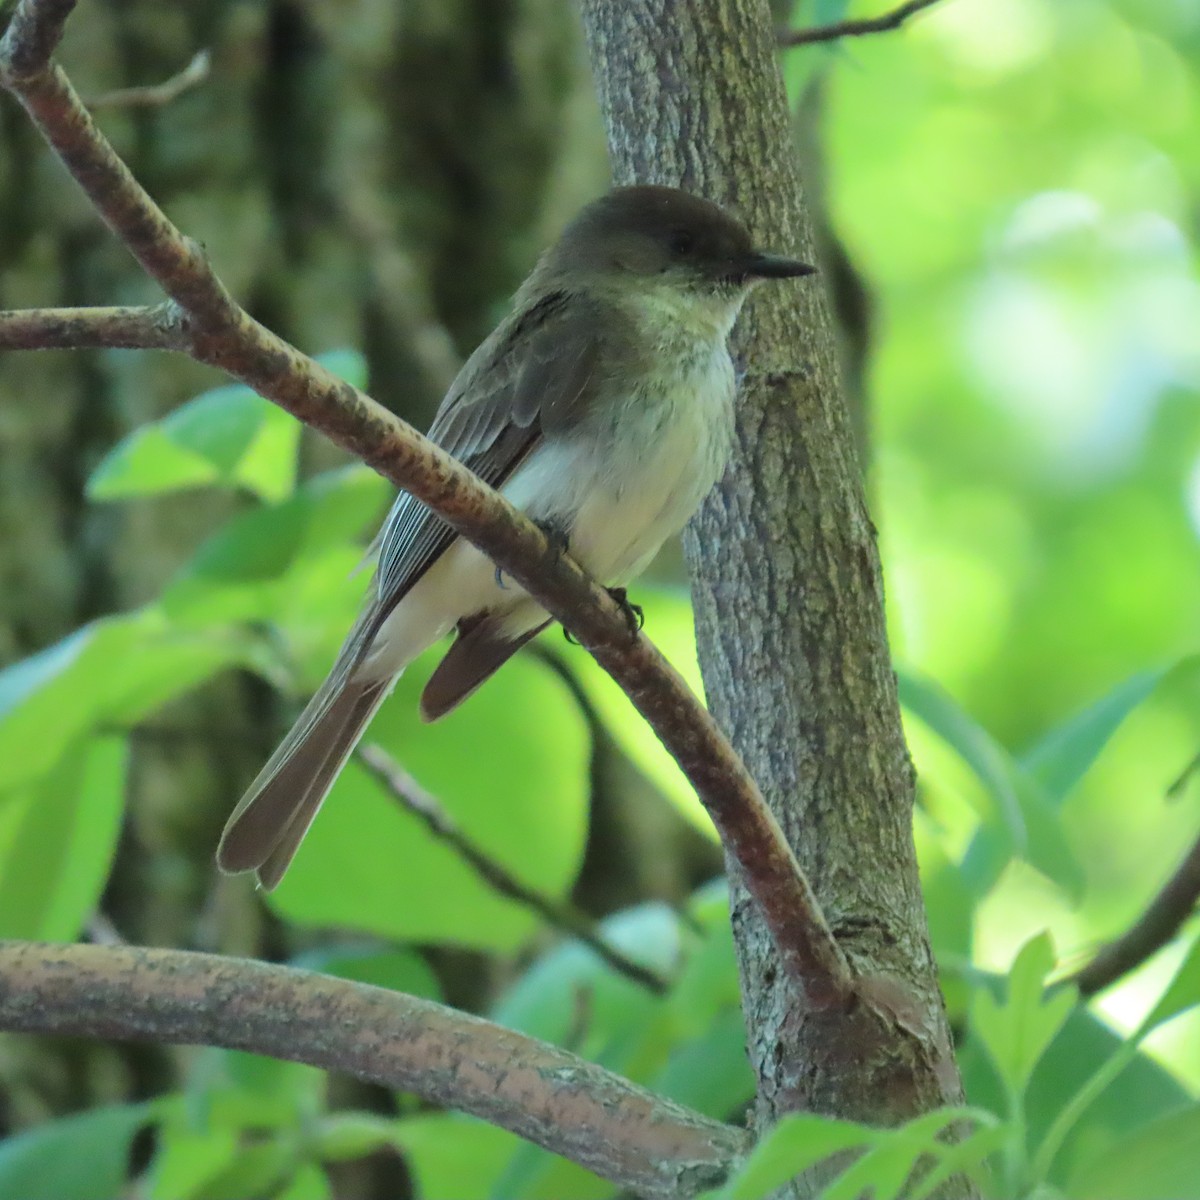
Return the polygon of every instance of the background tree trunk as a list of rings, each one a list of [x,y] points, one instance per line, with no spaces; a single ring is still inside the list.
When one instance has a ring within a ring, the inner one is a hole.
[[[913,774],[903,738],[884,625],[880,568],[873,528],[863,501],[852,431],[840,394],[833,332],[822,290],[804,285],[762,294],[741,326],[746,364],[734,467],[686,533],[701,661],[710,704],[770,801],[854,966],[895,1019],[879,1019],[862,1009],[847,1016],[808,1012],[777,968],[766,930],[735,876],[732,904],[751,1057],[759,1079],[758,1120],[766,1125],[785,1112],[802,1109],[887,1124],[962,1098],[926,928],[911,831]],[[585,27],[618,182],[660,182],[683,186],[741,210],[759,239],[780,251],[813,254],[766,0],[646,0],[584,0]]]

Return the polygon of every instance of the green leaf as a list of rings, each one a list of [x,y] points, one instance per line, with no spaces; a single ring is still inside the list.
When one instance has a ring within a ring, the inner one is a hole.
[[[1076,1005],[1077,998],[1073,990],[1063,989],[1050,993],[1045,992],[1045,980],[1055,963],[1053,947],[1049,934],[1043,933],[1027,942],[1018,954],[1010,973],[1005,1001],[999,1004],[986,988],[976,992],[972,1025],[986,1047],[1012,1095],[1020,1096],[1024,1093],[1035,1066]]]
[[[292,960],[295,966],[412,995],[435,1000],[441,1000],[441,989],[436,976],[424,957],[414,951],[367,944],[324,947],[307,952]]]
[[[408,670],[366,735],[406,766],[458,821],[467,837],[528,885],[554,897],[564,895],[576,876],[585,840],[589,786],[590,741],[586,723],[566,686],[549,667],[527,655],[517,657],[464,706],[434,726],[423,725],[417,711],[421,686],[440,651],[439,647]],[[272,908],[292,921],[321,926],[338,925],[407,942],[448,942],[502,951],[514,950],[536,927],[539,919],[527,908],[501,897],[450,849],[400,806],[359,763],[349,763],[282,885],[267,898]]]
[[[978,1189],[983,1195],[992,1195],[992,1190],[980,1178],[988,1161],[1016,1141],[1019,1135],[1012,1126],[1002,1123],[984,1125],[959,1142],[943,1148],[936,1163],[914,1184],[907,1194],[908,1200],[923,1200],[934,1195],[945,1182],[957,1175],[964,1175],[976,1181]]]
[[[957,752],[977,776],[992,801],[993,809],[978,831],[961,863],[961,876],[978,898],[989,893],[1013,855],[1023,858],[1076,900],[1082,895],[1086,877],[1065,836],[1057,810],[1037,781],[1027,773],[998,742],[934,683],[909,672],[898,672],[900,702]]]
[[[620,747],[663,794],[696,828],[715,839],[715,830],[689,782],[651,728],[630,703],[628,697],[584,649],[567,646],[561,638],[553,638],[548,646],[573,673],[586,697]],[[696,652],[693,615],[688,594],[681,589],[657,588],[639,582],[635,598],[644,608],[647,630],[657,646],[703,701],[704,691]]]
[[[0,1142],[0,1196],[23,1200],[118,1200],[125,1195],[130,1148],[135,1133],[151,1119],[153,1105],[137,1104],[104,1107],[53,1121]]]
[[[1167,672],[1160,670],[1138,673],[1072,719],[1051,732],[1023,757],[1022,764],[1042,785],[1055,803],[1061,803],[1084,775],[1127,716],[1150,696]]]
[[[616,973],[588,947],[574,940],[561,943],[535,961],[494,1007],[490,1016],[501,1024],[540,1039],[562,1044],[570,1040],[575,1050],[586,1057],[598,1054],[616,1042],[631,1043],[645,1028],[662,1001],[647,989]],[[683,939],[678,916],[663,903],[647,903],[612,915],[599,924],[605,939],[646,965],[668,975],[679,959]],[[586,997],[586,1019],[580,1040],[579,996]]]
[[[117,445],[98,465],[88,480],[86,494],[92,500],[103,501],[175,491],[215,483],[221,478],[219,468],[208,458],[173,441],[168,432],[157,424],[139,429]]]
[[[207,1180],[195,1194],[196,1200],[244,1200],[248,1197],[274,1197],[280,1194],[292,1178],[297,1166],[298,1148],[293,1139],[285,1136],[251,1144],[242,1145],[233,1159]]]
[[[198,1128],[174,1115],[158,1129],[157,1149],[146,1176],[147,1200],[191,1200],[200,1194],[207,1183],[229,1169],[239,1153],[241,1139],[239,1130],[232,1126],[218,1126]]]
[[[324,1162],[337,1162],[363,1157],[382,1147],[398,1145],[397,1130],[399,1123],[395,1120],[364,1112],[328,1114],[317,1122],[314,1138],[317,1156]]]
[[[786,1116],[760,1140],[739,1170],[717,1194],[720,1200],[762,1200],[793,1178],[833,1155],[873,1144],[878,1131],[866,1125],[808,1114]]]
[[[1107,1063],[1128,1044],[1086,1008],[1076,1007],[1038,1063],[1023,1100],[1029,1145],[1037,1146],[1079,1094],[1090,1088],[1097,1063]],[[1192,1099],[1179,1081],[1148,1055],[1136,1052],[1111,1085],[1096,1094],[1070,1130],[1064,1130],[1062,1164],[1074,1162],[1086,1147],[1106,1146],[1129,1130],[1131,1118],[1148,1119],[1177,1110]],[[997,1112],[1011,1102],[989,1056],[974,1031],[956,1053],[966,1092],[972,1103]],[[982,984],[999,991],[1001,981],[989,979]],[[1022,1159],[1026,1153],[1023,1137],[1017,1152]],[[1062,1174],[1050,1174],[1052,1182],[1063,1183]]]
[[[288,1184],[271,1199],[274,1200],[334,1200],[334,1194],[330,1181],[323,1170],[311,1164],[305,1164],[298,1168]]]
[[[176,620],[273,619],[285,624],[290,611],[295,611],[295,593],[310,571],[317,570],[327,586],[349,583],[350,589],[362,593],[362,581],[349,580],[354,568],[363,565],[363,551],[354,549],[346,560],[343,552],[367,528],[377,524],[390,493],[385,481],[368,469],[357,465],[316,475],[283,502],[241,513],[205,541],[169,584],[162,601],[165,612]]]
[[[87,490],[91,499],[106,500],[165,493],[211,484],[246,487],[266,500],[280,500],[291,492],[295,484],[296,452],[302,426],[291,416],[241,384],[216,388],[190,400],[159,420],[138,428],[114,447],[91,474]],[[318,358],[331,371],[361,387],[365,376],[365,361],[356,352],[343,350]]]
[[[1098,1153],[1082,1162],[1073,1173],[1067,1193],[1075,1200],[1109,1200],[1113,1197],[1137,1198],[1141,1200],[1173,1200],[1193,1194],[1200,1175],[1200,1106],[1192,1106],[1144,1124],[1133,1132],[1101,1148]]]
[[[874,1200],[897,1200],[921,1160],[930,1155],[936,1160],[955,1151],[955,1143],[941,1141],[946,1130],[953,1124],[972,1121],[988,1129],[998,1127],[999,1123],[992,1114],[981,1110],[955,1107],[941,1109],[916,1118],[897,1128],[877,1131],[874,1146],[848,1166],[822,1193],[822,1200],[854,1200],[867,1194]]]
[[[1027,833],[1020,803],[1014,789],[1006,753],[982,727],[976,722],[943,690],[932,681],[905,670],[897,670],[899,697],[902,705],[921,720],[959,754],[975,773],[993,801],[996,814],[1008,836],[1013,853],[1024,856],[1027,848]]]
[[[1072,901],[1079,902],[1086,886],[1086,876],[1083,868],[1067,841],[1058,810],[1037,782],[1009,759],[1007,765],[1012,791],[1018,803],[1026,837],[1026,849],[1022,857],[1051,881],[1059,885]],[[960,874],[977,898],[991,891],[1014,853],[1014,848],[1006,832],[995,822],[985,822],[977,831],[960,866]]]
[[[483,1122],[451,1114],[437,1114],[408,1118],[397,1122],[396,1141],[403,1149],[407,1162],[417,1182],[417,1194],[430,1200],[457,1197],[487,1197],[494,1194],[494,1185],[522,1143],[514,1134]]]
[[[200,1052],[191,1064],[184,1095],[186,1116],[192,1126],[200,1128],[223,1127],[239,1129],[288,1131],[313,1118],[322,1106],[326,1084],[325,1072],[306,1065],[240,1051],[209,1047]]]
[[[116,848],[124,805],[126,746],[124,738],[104,737],[82,742],[41,779],[10,794],[0,804],[0,937],[40,940],[74,940],[81,931],[103,892]]]
[[[1200,1003],[1200,937],[1196,937],[1163,995],[1139,1028],[1135,1037],[1140,1041],[1154,1029]]]
[[[673,1037],[669,1060],[663,1070],[649,1082],[653,1090],[693,1109],[718,1119],[724,1119],[752,1100],[755,1093],[754,1075],[747,1056],[745,1021],[740,1009],[732,1007],[718,1014],[705,1032],[694,1038]]]
[[[255,660],[256,648],[242,631],[233,629],[189,631],[173,628],[159,611],[151,609],[92,622],[64,641],[0,673],[0,794],[28,783],[52,768],[74,743],[100,725],[132,725],[167,701],[231,665],[248,665]]]

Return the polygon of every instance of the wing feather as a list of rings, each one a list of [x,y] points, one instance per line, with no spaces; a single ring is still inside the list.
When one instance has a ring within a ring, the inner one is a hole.
[[[595,388],[599,345],[595,313],[577,300],[569,305],[565,294],[553,293],[523,315],[503,323],[471,357],[448,392],[427,436],[493,487],[500,487],[547,432],[559,432],[570,412],[576,411]],[[380,623],[458,534],[412,494],[401,491],[379,533],[375,591],[375,620]]]

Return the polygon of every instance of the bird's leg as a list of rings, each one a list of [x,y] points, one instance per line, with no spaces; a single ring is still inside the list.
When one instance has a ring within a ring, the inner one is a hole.
[[[628,599],[626,587],[610,587],[604,589],[607,593],[618,605],[627,624],[631,638],[635,637],[644,626],[645,621],[644,610],[641,606],[632,602]],[[564,636],[571,645],[579,645],[578,640],[572,635],[570,631],[564,628]]]
[[[559,557],[566,554],[569,548],[569,536],[562,526],[552,521],[534,521],[534,523],[547,539],[552,553]],[[498,565],[495,569],[495,582],[500,589],[506,590],[507,586],[504,581],[502,569]]]
[[[644,627],[645,619],[644,610],[642,606],[628,600],[627,589],[623,587],[611,587],[605,589],[610,597],[614,600],[621,610],[628,626],[631,637],[635,637]]]

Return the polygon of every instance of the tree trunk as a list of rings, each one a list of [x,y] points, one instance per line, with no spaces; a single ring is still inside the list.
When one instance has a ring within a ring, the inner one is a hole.
[[[701,661],[709,702],[769,799],[872,1003],[847,1014],[809,1012],[777,966],[768,934],[735,874],[731,900],[751,1058],[758,1077],[757,1121],[764,1126],[790,1110],[807,1110],[888,1125],[962,1097],[928,937],[911,832],[913,774],[903,737],[884,624],[880,567],[873,528],[863,500],[853,436],[839,389],[833,331],[821,287],[803,284],[761,293],[739,326],[746,370],[738,418],[738,446],[732,470],[686,533]],[[618,182],[660,182],[682,186],[740,210],[760,242],[777,251],[813,255],[813,238],[803,201],[766,0],[583,0],[585,27]]]

